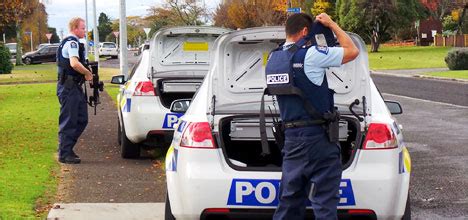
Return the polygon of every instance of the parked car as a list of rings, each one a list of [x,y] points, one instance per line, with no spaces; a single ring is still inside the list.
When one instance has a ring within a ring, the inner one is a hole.
[[[58,46],[56,47],[60,46],[60,43],[42,43],[41,45],[40,43],[37,47],[37,50],[39,50],[46,46]]]
[[[211,67],[196,95],[192,100],[174,100],[170,109],[177,114],[185,113],[176,125],[172,143],[167,153],[165,162],[167,186],[166,210],[165,219],[271,219],[278,204],[278,195],[281,176],[282,155],[269,128],[268,140],[272,153],[268,156],[263,155],[259,129],[259,117],[260,101],[266,86],[264,71],[269,52],[285,40],[284,27],[263,27],[241,30],[220,36],[214,44],[214,50]],[[340,140],[343,171],[340,187],[340,199],[337,213],[339,218],[366,219],[406,219],[410,217],[409,183],[410,179],[410,156],[403,140],[402,132],[391,114],[403,113],[399,103],[385,101],[379,93],[370,76],[366,46],[364,42],[357,34],[348,33],[360,51],[360,55],[353,61],[336,68],[329,68],[326,72],[330,88],[335,91],[335,103],[342,115],[340,122]],[[279,116],[279,111],[270,96],[266,96],[266,104],[275,116]],[[312,220],[313,213],[309,201],[307,215]],[[267,117],[267,128],[272,126],[272,119]],[[188,110],[183,109],[189,104]]]
[[[119,50],[116,44],[112,42],[103,42],[99,44],[99,55],[102,56],[111,56],[112,59],[116,59],[118,57],[119,51]]]
[[[28,52],[23,55],[22,58],[23,63],[28,65],[30,64],[46,62],[55,62],[56,60],[56,56],[57,50],[59,45],[48,45],[44,46],[40,49],[32,52]]]
[[[16,57],[17,51],[17,43],[6,43],[5,45],[9,50],[12,57]]]
[[[169,108],[174,99],[190,99],[196,92],[208,70],[211,56],[213,43],[218,36],[229,31],[223,28],[191,26],[187,27],[177,27],[162,29],[155,34],[151,41],[149,50],[143,50],[140,59],[131,72],[128,81],[122,75],[113,77],[112,82],[118,84],[123,84],[117,97],[119,108],[118,114],[119,120],[118,136],[121,147],[121,157],[126,158],[134,158],[139,156],[141,146],[162,147],[167,149],[172,139],[173,128],[182,114],[170,113]]]

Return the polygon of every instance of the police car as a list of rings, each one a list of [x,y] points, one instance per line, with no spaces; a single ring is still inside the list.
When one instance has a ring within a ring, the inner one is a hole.
[[[271,129],[267,129],[269,143],[272,147],[270,156],[262,156],[259,126],[259,113],[261,96],[266,85],[264,71],[269,51],[277,47],[285,38],[283,27],[263,27],[241,30],[220,36],[215,43],[216,52],[211,62],[211,68],[197,94],[193,99],[177,126],[171,146],[167,152],[165,165],[167,182],[166,219],[271,219],[277,205],[281,172],[281,159],[280,149],[276,148]],[[330,88],[335,90],[335,104],[343,115],[340,121],[340,138],[343,172],[340,187],[340,198],[338,216],[342,218],[371,219],[398,219],[410,217],[410,202],[408,194],[411,165],[410,156],[403,140],[402,133],[392,115],[402,113],[401,107],[397,102],[384,101],[370,77],[366,46],[360,37],[355,34],[349,33],[361,53],[356,59],[338,68],[329,68],[326,72]],[[271,109],[271,115],[277,115],[279,111],[272,97],[266,96],[267,109]],[[175,100],[171,109],[177,112],[184,112],[182,106],[187,105],[190,100]],[[312,217],[313,213],[309,206],[308,215]],[[267,126],[271,126],[271,119],[267,119]]]
[[[121,84],[120,92],[117,97],[119,122],[118,139],[121,146],[121,157],[126,158],[140,157],[140,146],[168,146],[172,139],[173,127],[182,113],[170,113],[169,108],[174,99],[191,99],[208,71],[212,45],[216,38],[229,30],[221,28],[192,26],[190,27],[175,27],[163,29],[157,32],[151,40],[149,50],[143,50],[140,60],[134,67],[129,75],[129,79],[125,80],[123,75],[113,77],[112,83]]]

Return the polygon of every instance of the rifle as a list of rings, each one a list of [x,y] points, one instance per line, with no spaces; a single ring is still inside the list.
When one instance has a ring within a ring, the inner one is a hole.
[[[88,69],[92,71],[93,77],[92,82],[89,84],[91,89],[93,89],[92,95],[89,96],[88,103],[89,106],[94,107],[94,115],[96,115],[96,111],[97,105],[101,103],[100,101],[99,92],[102,92],[104,89],[104,85],[103,81],[100,81],[98,71],[98,62],[88,62],[88,66],[87,64]]]

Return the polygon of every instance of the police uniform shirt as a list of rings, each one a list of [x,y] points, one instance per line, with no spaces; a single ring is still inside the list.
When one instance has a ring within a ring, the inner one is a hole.
[[[63,57],[68,59],[71,57],[77,57],[79,60],[79,42],[74,40],[68,40],[64,45],[62,49],[62,55]],[[79,38],[74,35],[70,35],[70,36],[74,36],[77,40]]]
[[[309,80],[316,85],[319,86],[322,84],[326,68],[331,67],[337,67],[341,66],[344,54],[344,49],[341,47],[311,46],[308,50],[305,57],[304,64],[304,71]],[[289,48],[295,42],[286,42],[284,45],[284,49]]]

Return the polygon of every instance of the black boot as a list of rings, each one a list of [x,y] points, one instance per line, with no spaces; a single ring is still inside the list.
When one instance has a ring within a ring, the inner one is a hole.
[[[59,162],[67,164],[79,164],[81,161],[82,160],[78,157],[72,156],[74,155],[70,155],[63,158],[59,158]]]

